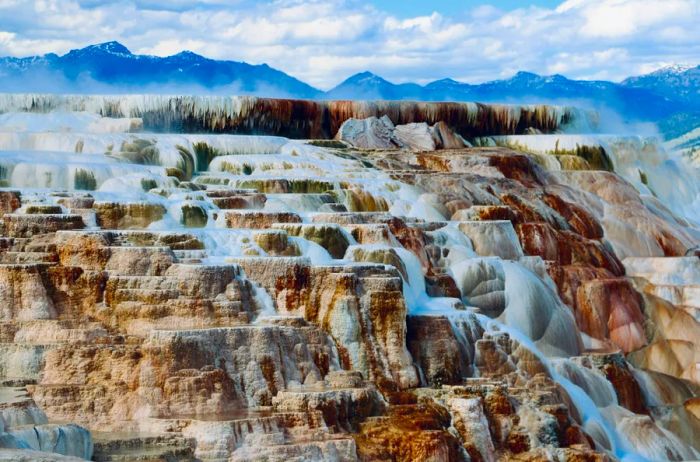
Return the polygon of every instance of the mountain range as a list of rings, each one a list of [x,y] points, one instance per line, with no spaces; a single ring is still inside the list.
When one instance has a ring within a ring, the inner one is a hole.
[[[573,104],[586,107],[612,109],[626,121],[657,123],[668,136],[676,136],[700,124],[700,67],[671,66],[645,75],[632,77],[621,82],[573,80],[560,75],[542,76],[527,72],[519,72],[509,79],[473,84],[464,83],[449,79],[438,80],[425,85],[410,83],[395,84],[369,72],[363,72],[352,76],[328,91],[322,91],[265,64],[253,65],[244,62],[213,60],[188,51],[165,57],[133,54],[119,42],[107,42],[71,51],[61,56],[53,54],[23,58],[0,57],[0,89],[7,92],[122,93],[126,92],[252,94],[263,96],[314,99],[380,99],[436,101],[468,101],[517,103],[536,103],[543,102]]]
[[[0,85],[8,91],[17,92],[76,92],[80,93],[131,92],[199,92],[216,90],[232,94],[268,94],[272,96],[286,96],[298,98],[314,98],[319,96],[322,92],[303,82],[265,64],[253,65],[242,62],[212,60],[188,51],[165,57],[133,54],[123,45],[117,42],[108,42],[70,51],[62,57],[52,53],[46,55],[23,58],[0,57]]]

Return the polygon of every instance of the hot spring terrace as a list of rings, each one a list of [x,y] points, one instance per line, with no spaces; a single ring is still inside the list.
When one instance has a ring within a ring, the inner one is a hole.
[[[560,133],[580,127],[575,109],[464,104],[316,102],[246,98],[2,95],[0,102],[0,442],[0,460],[66,455],[103,461],[406,460],[690,460],[698,458],[699,409],[700,265],[696,219],[697,173],[653,138]],[[350,117],[377,116],[341,126]]]

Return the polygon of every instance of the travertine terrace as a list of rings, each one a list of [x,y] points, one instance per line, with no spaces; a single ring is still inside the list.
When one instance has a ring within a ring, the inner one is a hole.
[[[413,103],[305,102],[248,98],[76,97],[0,95],[0,449],[0,460],[179,461],[533,461],[692,460],[700,458],[700,232],[697,227],[699,173],[648,138],[565,135],[561,131],[591,129],[588,116],[569,108]]]

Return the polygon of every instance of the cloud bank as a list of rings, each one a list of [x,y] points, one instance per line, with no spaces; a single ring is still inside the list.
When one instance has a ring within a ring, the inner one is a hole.
[[[131,52],[167,56],[187,49],[214,59],[229,59],[257,64],[265,62],[321,89],[328,89],[355,72],[370,70],[396,82],[413,81],[423,83],[446,77],[473,83],[510,76],[520,69],[543,74],[562,73],[572,78],[618,80],[674,63],[700,64],[700,0],[566,0],[554,8],[530,6],[507,11],[486,4],[472,8],[465,16],[449,17],[437,11],[427,16],[399,18],[383,9],[380,1],[372,3],[349,0],[278,0],[274,1],[224,0],[134,0],[130,1],[64,0],[0,0],[0,54],[18,57],[55,52],[60,54],[90,44],[116,39],[130,48]]]

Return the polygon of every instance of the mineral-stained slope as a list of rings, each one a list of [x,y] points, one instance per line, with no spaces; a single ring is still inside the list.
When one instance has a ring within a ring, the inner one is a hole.
[[[404,148],[357,149],[344,142],[291,140],[281,137],[132,132],[143,120],[99,117],[91,108],[42,106],[43,113],[13,112],[0,117],[0,460],[309,461],[506,461],[694,460],[700,457],[700,348],[700,264],[697,225],[662,194],[652,195],[654,176],[642,188],[631,180],[620,151],[601,139],[565,153],[534,148],[550,141],[530,137],[477,139],[450,119],[429,130],[415,125],[398,129]],[[439,133],[432,151],[417,151],[415,134]],[[440,149],[446,139],[459,140],[453,128],[468,142],[491,146]],[[290,122],[312,134],[306,114],[297,114]],[[495,131],[481,135],[514,133],[494,118]],[[5,106],[29,99],[17,96]]]

